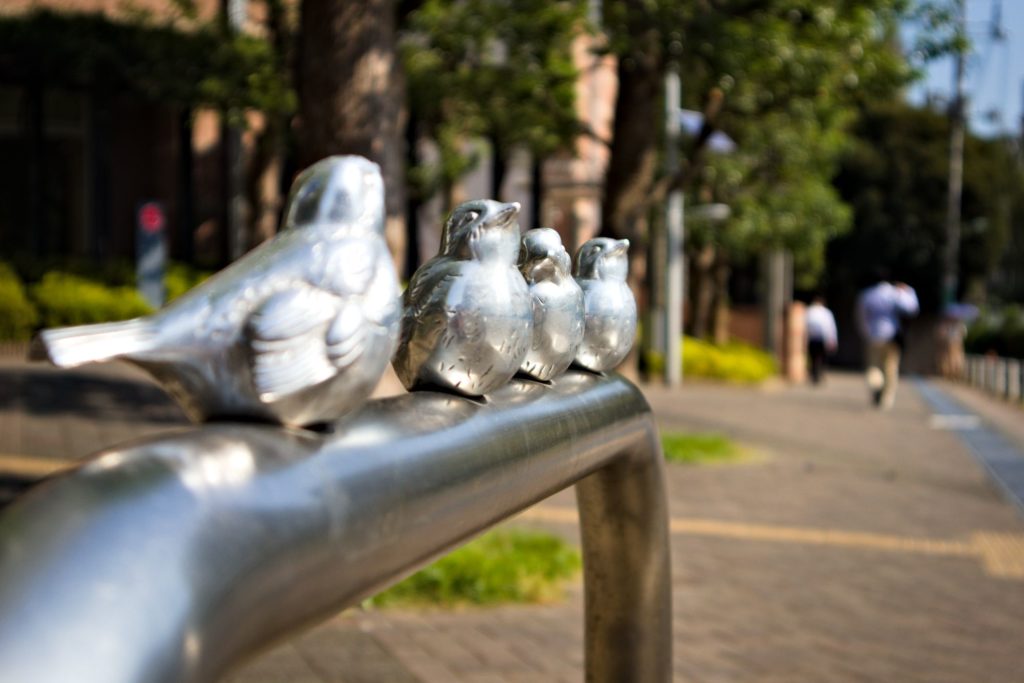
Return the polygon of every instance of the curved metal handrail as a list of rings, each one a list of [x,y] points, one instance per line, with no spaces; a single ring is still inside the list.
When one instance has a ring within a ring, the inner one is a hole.
[[[372,402],[326,435],[254,424],[212,424],[103,451],[78,469],[37,487],[0,516],[0,680],[30,683],[149,683],[214,681],[259,650],[378,591],[493,524],[570,485],[577,484],[584,558],[587,681],[666,682],[671,678],[671,594],[666,499],[659,441],[649,407],[637,388],[620,377],[571,372],[546,385],[516,381],[482,402],[424,391]]]

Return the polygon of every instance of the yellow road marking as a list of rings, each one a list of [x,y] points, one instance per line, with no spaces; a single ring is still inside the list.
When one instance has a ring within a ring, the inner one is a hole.
[[[947,557],[977,558],[990,575],[1003,578],[1024,580],[1024,536],[1017,534],[985,532],[976,532],[967,540],[943,540],[840,530],[751,524],[694,518],[670,518],[670,529],[672,533],[737,539],[879,550]],[[537,506],[524,511],[520,516],[527,519],[559,523],[578,523],[577,510],[561,507]]]
[[[77,463],[71,460],[65,460],[10,454],[0,454],[0,474],[22,477],[41,478],[52,475],[70,468]]]

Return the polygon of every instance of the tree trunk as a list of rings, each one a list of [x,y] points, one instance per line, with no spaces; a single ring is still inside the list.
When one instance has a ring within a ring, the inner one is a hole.
[[[258,135],[254,145],[247,183],[248,204],[252,207],[251,224],[249,228],[250,243],[246,245],[247,250],[276,235],[283,207],[281,184],[284,150],[283,132],[285,124],[269,115],[264,128]]]
[[[400,274],[403,280],[409,280],[420,265],[420,243],[418,213],[423,201],[422,192],[413,189],[408,191],[408,198],[406,208],[406,251],[404,267]],[[419,163],[417,146],[419,125],[415,110],[411,107],[405,127],[405,153],[407,168],[414,168]]]
[[[406,244],[405,223],[406,198],[404,159],[404,80],[396,47],[396,3],[392,0],[303,0],[300,24],[300,41],[296,75],[300,121],[298,153],[300,165],[305,167],[328,155],[346,153],[363,155],[381,165],[385,183],[387,216],[386,236],[398,269],[404,265]]]
[[[507,171],[507,159],[505,153],[496,137],[490,137],[491,159],[491,178],[492,198],[499,201],[503,201],[502,194],[502,189]]]
[[[658,133],[661,116],[660,105],[662,66],[660,59],[640,55],[620,59],[618,66],[619,87],[617,96],[612,141],[604,191],[604,201],[602,209],[602,232],[610,237],[639,239],[646,198],[656,174]]]
[[[728,290],[731,267],[725,254],[720,251],[713,270],[713,279],[715,288],[712,321],[713,340],[717,344],[724,344],[730,342],[729,324],[730,306]]]
[[[693,283],[692,290],[693,312],[691,332],[694,337],[705,340],[712,325],[713,305],[715,292],[712,271],[716,255],[716,248],[711,244],[702,246],[692,259]]]
[[[533,156],[531,168],[531,217],[530,224],[535,228],[543,227],[543,206],[544,198],[543,175],[543,160]],[[578,236],[574,234],[572,237],[572,244],[566,245],[570,249],[570,253],[574,254],[579,245],[574,242],[578,242]]]
[[[248,227],[250,243],[245,246],[250,249],[273,237],[278,230],[283,211],[284,198],[289,184],[284,177],[287,156],[286,141],[291,122],[291,117],[276,113],[264,113],[262,129],[257,131],[252,150],[247,184],[248,204],[252,208],[251,223]],[[268,38],[274,49],[276,68],[282,73],[286,71],[292,61],[292,38],[295,28],[289,25],[285,0],[265,0],[266,19],[264,23]]]
[[[656,174],[658,158],[657,149],[659,130],[663,66],[660,57],[643,54],[620,58],[617,69],[619,82],[608,170],[606,174],[602,212],[602,235],[631,240],[629,284],[637,299],[641,320],[646,312],[645,282],[647,267],[647,231],[646,198]],[[636,368],[636,349],[631,362],[627,360],[623,368]]]

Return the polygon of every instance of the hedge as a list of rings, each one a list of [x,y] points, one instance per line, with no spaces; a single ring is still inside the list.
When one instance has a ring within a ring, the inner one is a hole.
[[[26,295],[25,289],[13,270],[8,264],[0,262],[0,340],[20,341],[29,340],[39,320],[39,316],[35,307]]]
[[[54,327],[121,320],[136,317],[150,313],[152,309],[134,288],[124,286],[112,287],[72,274],[57,271],[46,274],[40,283],[30,286],[30,294],[39,310],[41,322],[44,327]]]
[[[1019,306],[1009,306],[999,313],[986,313],[981,316],[971,325],[965,338],[965,348],[967,352],[981,354],[994,353],[1002,357],[1024,358],[1024,313]]]
[[[734,383],[759,383],[776,375],[778,371],[776,362],[772,355],[748,344],[734,341],[724,345],[717,345],[690,337],[685,337],[682,344],[683,377],[705,378]],[[664,366],[660,354],[648,353],[647,360],[649,369],[652,374],[660,374]]]

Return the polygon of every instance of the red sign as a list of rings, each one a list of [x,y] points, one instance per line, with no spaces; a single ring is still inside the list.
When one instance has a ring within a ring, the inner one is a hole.
[[[148,202],[140,207],[138,214],[138,218],[139,224],[145,232],[152,234],[160,232],[164,229],[166,222],[166,217],[163,209],[157,202]]]

